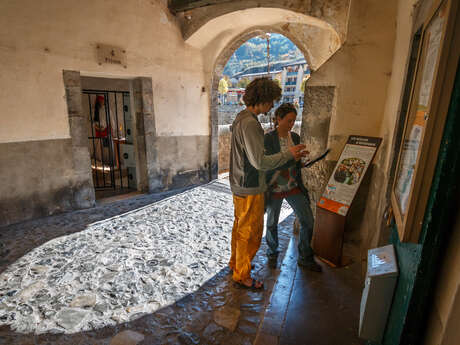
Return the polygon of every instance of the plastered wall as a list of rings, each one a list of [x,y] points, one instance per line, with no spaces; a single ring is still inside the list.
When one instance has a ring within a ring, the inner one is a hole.
[[[124,1],[82,0],[77,2],[72,0],[16,0],[0,2],[0,110],[0,175],[2,179],[0,202],[0,226],[68,210],[94,205],[94,192],[92,184],[88,150],[83,143],[87,141],[76,123],[83,121],[78,111],[80,83],[80,76],[149,81],[145,95],[141,89],[140,96],[148,109],[142,105],[140,112],[147,127],[143,151],[145,176],[142,180],[141,190],[153,192],[206,181],[209,157],[209,95],[205,83],[202,54],[199,50],[188,45],[183,40],[177,20],[168,10],[166,0],[128,0]],[[96,48],[99,43],[117,46],[126,51],[127,68],[113,64],[98,65]],[[70,85],[64,85],[63,71],[71,71]]]
[[[396,21],[396,32],[391,70],[391,76],[388,86],[381,125],[378,135],[383,138],[382,145],[375,159],[376,169],[373,170],[370,191],[370,197],[364,215],[363,227],[373,227],[373,231],[366,231],[363,238],[363,258],[366,248],[372,248],[387,242],[389,235],[389,230],[385,225],[383,218],[385,210],[389,204],[389,200],[392,181],[392,176],[396,161],[395,152],[398,148],[399,144],[398,138],[403,128],[399,121],[405,84],[414,26],[416,28],[415,19],[418,10],[415,4],[420,3],[416,0],[398,2]],[[422,2],[423,8],[429,8],[432,2],[431,0]]]
[[[17,0],[0,2],[0,20],[3,28],[0,32],[0,84],[2,88],[0,99],[1,118],[0,133],[0,143],[65,138],[69,137],[62,73],[63,69],[80,71],[86,75],[113,77],[128,77],[145,76],[152,77],[156,127],[158,136],[175,135],[208,135],[208,96],[201,90],[204,83],[201,54],[184,43],[175,19],[161,1],[124,1],[82,0],[77,2],[70,0],[49,0],[45,1]],[[127,51],[128,69],[118,65],[98,65],[96,58],[96,43],[112,44],[123,48]]]
[[[330,164],[324,163],[319,171],[311,171],[313,176],[305,176],[318,182],[310,187],[315,190],[317,195],[321,194],[336,161],[337,161],[349,135],[381,136],[381,130],[393,66],[394,46],[396,35],[396,16],[398,0],[374,1],[355,0],[351,3],[347,37],[341,48],[313,73],[307,84],[305,101],[310,103],[313,107],[306,107],[303,116],[306,128],[304,142],[311,147],[312,151],[321,151],[326,145],[332,150],[328,157]],[[368,211],[380,196],[369,187],[374,183],[381,187],[382,180],[374,181],[370,178],[378,168],[378,154],[358,192],[347,220],[346,238],[361,243],[361,259],[366,260],[369,233],[375,230],[377,221],[374,210]],[[334,97],[329,97],[321,92],[312,92],[322,87],[334,89]],[[326,107],[332,108],[325,117],[323,113]],[[315,124],[325,122],[322,128]],[[314,140],[310,140],[308,136],[313,136]],[[382,145],[387,145],[385,139]],[[371,216],[368,212],[374,212]]]
[[[346,41],[339,50],[326,62],[314,72],[308,82],[308,86],[333,86],[337,87],[336,114],[331,120],[329,131],[329,146],[333,149],[330,159],[337,160],[342,148],[350,134],[374,136],[379,136],[388,86],[391,75],[395,30],[396,0],[384,1],[372,1],[356,0],[351,3],[348,32]]]

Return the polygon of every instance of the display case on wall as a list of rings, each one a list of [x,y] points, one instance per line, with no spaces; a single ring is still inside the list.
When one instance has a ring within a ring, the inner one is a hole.
[[[402,109],[401,117],[405,122],[391,198],[392,206],[400,239],[403,242],[418,242],[428,197],[448,108],[449,100],[455,74],[456,65],[448,64],[449,57],[456,48],[453,35],[454,20],[458,7],[458,2],[453,0],[436,1],[421,29],[415,35],[421,35],[419,44],[416,51],[417,55],[417,60],[413,78],[408,77],[405,83],[411,83],[407,110]]]

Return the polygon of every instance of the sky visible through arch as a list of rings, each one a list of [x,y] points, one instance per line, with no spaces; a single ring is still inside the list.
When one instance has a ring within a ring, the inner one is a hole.
[[[267,40],[258,36],[247,41],[238,48],[232,56],[231,56],[224,69],[224,74],[230,77],[237,73],[242,71],[247,68],[266,63],[267,61]],[[271,33],[270,40],[270,63],[278,61],[290,60],[303,58],[303,55],[293,42],[281,34]]]

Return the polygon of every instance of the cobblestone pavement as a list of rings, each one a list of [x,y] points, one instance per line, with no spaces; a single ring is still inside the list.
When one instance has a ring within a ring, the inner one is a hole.
[[[230,240],[233,217],[232,197],[227,186],[221,180],[175,194],[146,195],[89,209],[27,222],[0,229],[0,326],[0,344],[252,344],[279,270],[269,269],[266,262],[264,242],[254,261],[254,274],[265,280],[265,290],[260,292],[240,288],[234,284],[226,266],[230,251]],[[291,215],[280,227],[280,244],[283,256],[289,240],[293,219]]]

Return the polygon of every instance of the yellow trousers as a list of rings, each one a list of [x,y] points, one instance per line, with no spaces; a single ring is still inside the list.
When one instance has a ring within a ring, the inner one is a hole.
[[[251,267],[251,262],[260,247],[263,230],[264,202],[264,194],[241,196],[233,195],[234,209],[234,222],[232,232],[230,267],[233,271],[233,280],[237,281],[241,281],[250,277]]]

